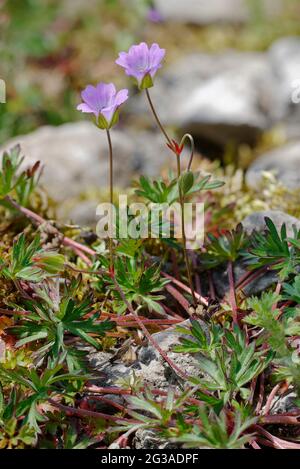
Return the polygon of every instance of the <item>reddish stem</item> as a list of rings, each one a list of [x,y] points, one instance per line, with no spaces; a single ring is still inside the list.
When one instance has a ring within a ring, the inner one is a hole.
[[[135,420],[115,416],[93,411],[66,406],[58,402],[57,402],[50,398],[48,400],[50,404],[59,409],[72,415],[75,415],[81,417],[85,417],[100,418],[106,420],[110,420],[116,422],[124,421],[125,422],[136,423],[140,423],[137,421],[133,421]]]
[[[264,394],[264,373],[261,373],[260,377],[260,381],[259,394],[257,405],[255,411],[256,414],[259,414],[261,410],[263,404]]]
[[[272,390],[267,400],[263,414],[264,415],[268,415],[270,411],[273,400],[277,393],[280,388],[281,385],[279,384],[277,384]]]
[[[38,225],[42,224],[47,223],[58,233],[56,234],[61,234],[57,228],[53,226],[53,225],[50,221],[46,220],[42,217],[34,212],[26,208],[21,206],[9,196],[6,196],[5,199],[8,202],[17,210],[33,222]],[[67,237],[63,237],[62,241],[64,245],[84,252],[87,254],[94,256],[97,252],[92,249]]]
[[[145,335],[152,344],[154,348],[158,351],[161,356],[177,374],[186,380],[189,380],[189,376],[174,363],[161,348],[157,343],[153,337],[148,331],[141,320],[136,312],[128,301],[122,289],[119,285],[114,276],[113,278],[113,282],[121,297],[131,314],[135,315],[138,324],[143,331]]]
[[[236,301],[235,288],[234,276],[233,269],[233,264],[230,260],[228,263],[228,269],[229,291],[229,300],[233,315],[233,322],[238,325],[237,305]]]
[[[172,282],[183,290],[190,294],[191,294],[191,292],[190,288],[172,276],[164,272],[161,272],[161,275],[166,278],[172,281]],[[197,293],[195,291],[195,296],[197,300],[205,306],[208,306],[208,301],[203,297]]]

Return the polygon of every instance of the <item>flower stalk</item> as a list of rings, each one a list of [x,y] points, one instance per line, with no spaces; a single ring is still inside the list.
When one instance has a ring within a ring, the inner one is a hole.
[[[176,142],[171,140],[163,126],[159,118],[154,106],[148,89],[146,89],[146,94],[151,110],[156,121],[159,127],[166,139],[168,147],[176,154],[177,166],[177,174],[178,182],[179,198],[181,213],[181,228],[183,249],[188,279],[193,301],[193,306],[196,306],[197,302],[193,283],[191,267],[188,254],[185,227],[184,204],[184,198],[181,187],[180,183],[181,171],[181,167],[180,156],[182,152],[184,143],[187,138],[191,141],[192,150],[188,168],[189,170],[192,163],[194,152],[194,145],[193,138],[188,134],[184,135],[179,146]]]
[[[109,187],[110,199],[110,203],[111,209],[113,206],[113,194],[114,196],[113,189],[113,151],[111,137],[109,129],[106,130],[109,150]],[[109,235],[109,244],[110,266],[110,273],[113,273],[114,263],[113,242],[112,234],[110,232]]]
[[[154,117],[161,131],[165,137],[168,143],[172,148],[173,150],[174,145],[172,141],[168,135],[161,122],[156,111],[154,106],[148,89],[145,89],[146,94],[151,110]]]
[[[179,199],[181,210],[181,226],[182,238],[184,257],[187,271],[188,279],[192,295],[193,301],[193,306],[197,306],[197,302],[195,294],[193,282],[190,262],[188,254],[186,238],[185,228],[185,224],[184,201],[184,197],[180,183],[181,169],[180,155],[178,154],[176,155],[177,165],[178,189],[179,191]]]

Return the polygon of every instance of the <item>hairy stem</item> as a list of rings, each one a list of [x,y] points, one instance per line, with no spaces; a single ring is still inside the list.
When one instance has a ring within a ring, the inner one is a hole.
[[[106,130],[109,149],[109,177],[110,199],[110,205],[112,211],[113,203],[113,154],[112,143],[111,139],[110,132],[109,130]],[[112,233],[109,233],[109,243],[110,265],[110,270],[112,273],[114,265],[113,248],[113,242]]]
[[[13,199],[9,196],[6,196],[4,199],[17,210],[30,220],[36,225],[49,224],[55,231],[56,229],[57,235],[62,235],[62,243],[66,246],[72,248],[74,251],[77,250],[93,256],[96,254],[96,251],[71,239],[72,238],[64,237],[63,235],[50,221],[43,218],[39,215],[32,211],[20,205]]]
[[[147,88],[146,90],[146,94],[151,110],[156,121],[159,127],[166,139],[169,144],[173,147],[173,143],[168,135],[161,122],[157,114],[150,96],[149,90]]]
[[[233,320],[234,324],[238,324],[237,309],[236,297],[235,292],[235,286],[233,269],[233,265],[232,261],[228,261],[228,270],[229,290],[229,300],[233,315]]]
[[[185,223],[184,210],[184,198],[180,184],[181,169],[180,162],[180,157],[181,156],[177,155],[177,168],[178,184],[179,196],[181,211],[181,229],[182,235],[183,249],[186,267],[187,271],[188,279],[192,295],[193,301],[193,305],[196,306],[197,302],[194,289],[192,277],[191,268],[186,245]]]

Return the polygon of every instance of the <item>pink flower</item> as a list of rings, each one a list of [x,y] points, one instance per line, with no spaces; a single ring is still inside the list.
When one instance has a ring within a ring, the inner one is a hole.
[[[140,89],[150,88],[153,84],[153,78],[158,70],[162,65],[161,63],[165,55],[165,50],[160,48],[158,44],[153,43],[149,49],[147,44],[143,42],[138,45],[131,46],[128,52],[120,52],[119,57],[116,61],[117,64],[124,68],[127,75],[132,76],[136,79]]]
[[[118,92],[113,84],[100,83],[95,86],[89,85],[82,91],[81,96],[83,102],[77,106],[77,109],[85,113],[92,113],[95,115],[97,124],[101,129],[108,129],[118,122],[118,109],[128,98],[128,89],[123,89]]]

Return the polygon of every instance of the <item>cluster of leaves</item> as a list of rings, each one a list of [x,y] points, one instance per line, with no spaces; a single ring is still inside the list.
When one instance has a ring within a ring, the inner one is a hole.
[[[107,320],[99,322],[100,314],[94,311],[92,305],[92,299],[87,297],[80,302],[73,300],[79,287],[80,281],[73,281],[70,285],[66,285],[64,295],[60,298],[59,288],[56,288],[56,294],[52,292],[50,285],[44,285],[43,289],[40,288],[36,289],[36,293],[35,300],[28,300],[24,301],[24,310],[17,313],[21,316],[17,325],[8,330],[19,338],[15,345],[17,347],[21,347],[25,345],[39,341],[39,348],[33,353],[39,366],[42,360],[50,357],[50,363],[54,366],[66,361],[69,371],[82,370],[84,367],[84,358],[86,353],[66,344],[66,337],[71,335],[78,338],[97,349],[100,345],[99,338],[104,337],[106,332],[110,330],[114,327],[114,322]]]
[[[196,370],[191,377],[184,369],[185,382],[178,377],[179,386],[166,392],[156,389],[150,390],[131,374],[116,391],[127,396],[124,404],[108,410],[116,413],[113,424],[105,424],[93,401],[93,392],[85,393],[85,385],[94,378],[88,366],[88,348],[101,349],[107,340],[119,347],[113,352],[120,355],[125,336],[130,344],[140,346],[142,338],[126,327],[126,316],[119,322],[121,314],[127,314],[128,304],[145,319],[155,325],[155,318],[169,319],[173,309],[185,319],[187,310],[181,311],[186,301],[179,291],[172,297],[173,285],[168,291],[168,298],[164,290],[171,279],[161,275],[161,271],[170,265],[171,253],[179,254],[178,245],[156,240],[155,245],[157,262],[153,263],[154,249],[150,243],[134,239],[118,240],[115,250],[113,273],[109,268],[108,257],[101,243],[93,246],[95,254],[86,267],[72,251],[46,249],[38,234],[29,229],[15,236],[11,246],[6,244],[1,247],[0,264],[0,282],[10,294],[1,296],[2,311],[8,315],[0,331],[0,448],[44,447],[67,448],[85,448],[99,443],[108,445],[116,434],[120,433],[123,440],[138,429],[155,429],[159,437],[185,447],[225,448],[245,448],[254,440],[264,417],[259,413],[260,391],[259,383],[263,374],[268,377],[267,386],[275,382],[283,386],[292,386],[299,393],[300,385],[298,340],[300,336],[299,318],[300,288],[299,264],[300,234],[296,231],[289,239],[285,225],[279,232],[271,220],[266,219],[266,232],[247,236],[241,225],[230,232],[209,234],[204,248],[198,253],[201,269],[205,271],[241,261],[249,270],[245,278],[248,283],[257,275],[271,269],[279,275],[270,290],[257,297],[245,299],[231,277],[230,288],[236,299],[237,319],[234,325],[225,298],[200,319],[193,315],[187,327],[177,327],[180,338],[174,352],[192,355]],[[187,200],[221,186],[221,182],[186,171],[179,179],[152,181],[142,176],[136,194],[150,203],[174,203],[182,193]],[[28,191],[23,177],[19,177],[15,153],[8,153],[0,177],[3,183],[2,202],[11,220],[15,220],[16,207],[25,193],[32,195],[35,185]],[[116,322],[122,326],[122,334],[115,333]],[[108,396],[103,400],[113,406]],[[17,198],[16,203],[6,196]]]
[[[54,276],[63,270],[65,259],[63,255],[53,251],[46,251],[41,248],[40,240],[39,236],[36,236],[31,243],[26,242],[25,236],[23,233],[15,239],[11,252],[8,258],[4,257],[0,257],[1,275],[5,278],[15,281],[22,280],[34,282],[40,282],[49,277]]]
[[[249,244],[249,240],[245,233],[241,224],[239,224],[236,229],[230,232],[228,231],[220,236],[216,236],[210,233],[208,234],[204,252],[201,257],[201,262],[206,270],[207,269],[214,268],[226,262],[234,262],[241,256],[245,249]]]
[[[250,270],[249,277],[261,271],[264,275],[264,269],[271,269],[278,273],[278,283],[270,286],[270,291],[263,292],[261,296],[250,298],[240,303],[241,319],[244,325],[251,326],[243,331],[237,324],[232,329],[230,323],[223,320],[221,324],[212,317],[208,323],[198,319],[190,319],[189,327],[177,327],[177,331],[180,335],[180,345],[175,346],[174,351],[194,355],[199,372],[186,379],[190,386],[185,386],[187,390],[176,395],[175,391],[171,391],[165,396],[147,391],[137,393],[137,396],[128,398],[130,415],[134,418],[134,424],[126,423],[119,429],[148,428],[156,430],[161,437],[172,442],[179,442],[186,447],[225,448],[243,448],[252,441],[262,419],[256,412],[259,390],[256,383],[264,371],[267,373],[269,385],[279,383],[284,387],[292,386],[299,396],[299,352],[300,324],[299,318],[300,290],[300,277],[297,273],[299,268],[299,232],[294,230],[294,238],[288,238],[286,226],[282,226],[279,234],[272,220],[266,218],[266,230],[264,234],[254,233],[249,238],[239,225],[236,230],[217,236],[209,235],[205,249],[201,256],[201,269],[214,268],[224,263],[242,261]],[[293,404],[297,408],[297,398]],[[281,445],[287,443],[281,439]],[[279,283],[285,278],[284,284]],[[278,286],[282,289],[281,295]]]
[[[17,145],[8,152],[4,152],[2,158],[0,176],[0,190],[1,204],[7,206],[8,201],[4,198],[9,195],[13,195],[22,206],[27,206],[31,195],[36,188],[38,184],[41,173],[40,167],[40,163],[38,162],[26,170],[20,171],[20,168],[25,158],[21,154],[21,149],[20,145]]]
[[[284,223],[279,234],[271,219],[266,218],[266,225],[268,229],[265,234],[255,232],[252,239],[251,246],[248,252],[244,253],[244,257],[251,269],[255,269],[266,266],[271,266],[273,270],[277,270],[281,279],[285,279],[291,274],[295,273],[297,265],[300,263],[300,230],[298,231],[294,228],[294,238],[288,238],[286,226]]]
[[[178,200],[179,196],[179,186],[182,192],[185,197],[188,197],[201,191],[207,191],[219,188],[223,186],[224,182],[216,180],[211,181],[211,175],[201,176],[199,172],[195,173],[191,171],[186,171],[180,176],[179,181],[171,175],[171,180],[167,183],[161,177],[153,181],[149,178],[144,176],[141,176],[138,183],[138,187],[135,191],[136,195],[144,198],[150,203],[162,204],[165,203],[171,204]]]

